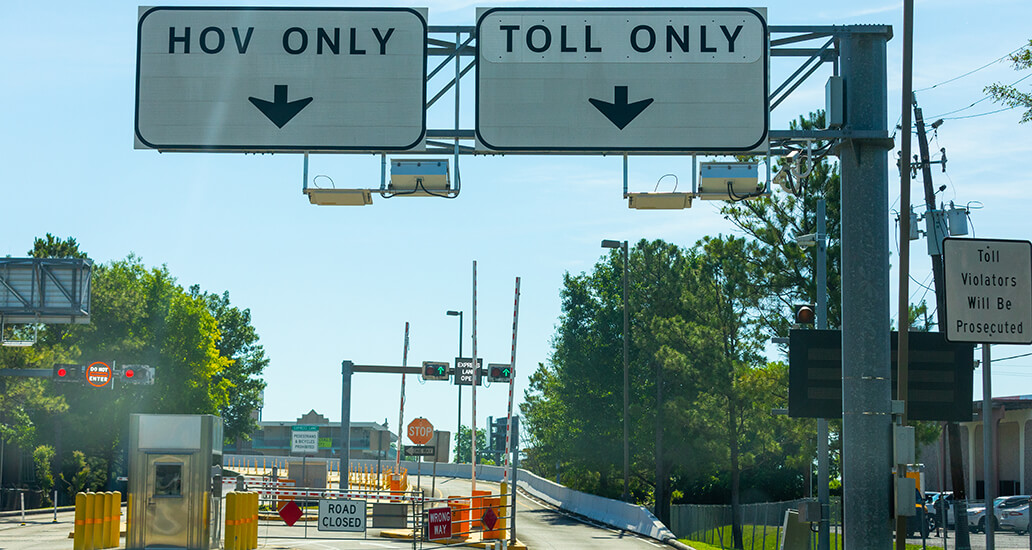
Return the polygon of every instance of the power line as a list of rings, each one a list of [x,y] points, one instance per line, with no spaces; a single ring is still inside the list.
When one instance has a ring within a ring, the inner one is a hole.
[[[964,107],[930,117],[928,118],[942,118],[955,113],[969,109],[982,102],[990,98],[990,96],[985,96],[978,100],[965,107]],[[1010,88],[1029,78],[1032,77],[1032,72],[1024,77],[1020,78],[1009,85]],[[964,118],[962,117],[953,117],[946,120],[958,118]],[[985,114],[991,114],[990,112]]]
[[[1011,106],[988,112],[971,115],[944,118],[944,120],[956,120],[974,118],[996,114],[1005,111],[1011,110],[1017,107]]]
[[[934,89],[942,85],[950,83],[975,73],[988,67],[1004,59],[1025,48],[1028,44],[1023,44],[1010,52],[971,71],[950,79],[925,88],[914,90],[915,93],[918,92]]]

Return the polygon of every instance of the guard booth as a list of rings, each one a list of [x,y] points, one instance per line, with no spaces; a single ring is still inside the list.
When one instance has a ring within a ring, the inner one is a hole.
[[[223,432],[221,418],[211,415],[167,415],[133,414],[130,418],[130,435],[126,548],[132,550],[155,549],[177,549],[206,550],[219,547],[221,504],[221,479],[212,473],[221,471]]]

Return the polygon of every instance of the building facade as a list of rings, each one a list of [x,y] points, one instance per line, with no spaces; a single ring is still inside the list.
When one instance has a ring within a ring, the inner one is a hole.
[[[992,420],[995,424],[992,445],[995,449],[994,478],[991,482],[997,487],[996,496],[1003,496],[1032,493],[1032,399],[1032,395],[992,398]],[[966,494],[969,499],[984,499],[985,481],[983,443],[983,422],[981,401],[974,404],[974,421],[960,423],[960,435]],[[941,432],[939,439],[931,444],[922,447],[918,460],[924,464],[925,490],[953,490],[950,468],[948,441]]]
[[[236,454],[247,454],[269,456],[291,456],[291,435],[293,426],[316,426],[318,430],[318,453],[306,455],[324,458],[339,458],[341,443],[341,423],[334,423],[313,409],[300,417],[295,421],[258,421],[258,428],[251,436],[251,441],[239,441],[234,445],[226,446],[225,452]],[[394,459],[395,452],[391,445],[397,443],[397,435],[391,432],[386,421],[382,424],[373,422],[351,422],[350,427],[350,459]]]

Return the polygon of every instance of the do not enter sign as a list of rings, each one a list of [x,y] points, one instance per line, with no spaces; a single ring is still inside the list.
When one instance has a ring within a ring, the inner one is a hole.
[[[112,379],[112,370],[110,366],[103,362],[94,362],[89,365],[86,372],[86,378],[89,384],[98,388],[106,386]]]
[[[407,433],[408,437],[414,444],[421,445],[429,443],[433,436],[434,430],[433,426],[427,419],[420,417],[411,421],[407,428]]]

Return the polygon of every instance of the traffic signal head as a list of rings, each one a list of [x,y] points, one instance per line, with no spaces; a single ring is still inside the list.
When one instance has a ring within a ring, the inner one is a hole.
[[[449,363],[445,362],[438,362],[424,361],[422,364],[422,376],[424,380],[448,380],[449,376]]]
[[[154,367],[147,365],[125,365],[121,367],[118,376],[121,382],[127,384],[141,384],[150,385],[154,383]]]
[[[793,306],[794,312],[794,323],[801,326],[810,325],[814,325],[816,321],[815,304],[797,304]]]
[[[80,375],[80,370],[78,365],[68,364],[55,364],[52,368],[52,374],[51,379],[55,382],[82,382],[82,378]]]
[[[512,378],[513,370],[509,364],[489,364],[488,373],[488,382],[509,382]]]

